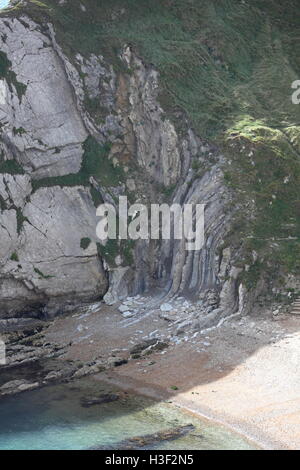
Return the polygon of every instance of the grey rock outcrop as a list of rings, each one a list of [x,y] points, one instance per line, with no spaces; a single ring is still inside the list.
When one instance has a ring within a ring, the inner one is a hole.
[[[11,64],[11,69],[15,75],[16,84],[10,83],[4,79],[0,81],[0,121],[2,125],[2,138],[10,150],[10,157],[14,158],[35,178],[64,175],[79,172],[83,153],[82,144],[88,135],[74,102],[72,89],[68,82],[64,68],[48,37],[41,33],[37,25],[26,17],[26,23],[17,19],[0,20],[0,49],[7,57]],[[22,94],[18,90],[18,82],[21,86]]]
[[[5,59],[7,68],[6,75],[0,82],[0,113],[2,158],[5,163],[17,162],[26,174],[0,173],[1,222],[0,227],[0,298],[1,316],[7,316],[34,308],[45,309],[47,313],[56,313],[63,310],[65,304],[102,297],[107,289],[107,281],[95,242],[95,231],[96,221],[95,208],[88,188],[80,186],[66,187],[42,187],[34,192],[32,188],[32,180],[74,174],[80,170],[84,150],[83,145],[88,133],[78,110],[72,87],[68,80],[64,65],[48,36],[42,33],[38,25],[27,19],[0,19],[0,48]],[[81,246],[81,238],[91,239],[91,243],[84,250]]]
[[[80,187],[53,187],[40,189],[31,196],[30,201],[25,204],[22,212],[24,220],[18,234],[17,215],[14,209],[5,211],[2,215],[2,223],[0,227],[2,264],[0,291],[0,304],[3,310],[12,313],[35,303],[49,303],[48,311],[52,303],[54,312],[60,307],[56,305],[57,298],[63,303],[75,296],[78,301],[96,299],[106,292],[107,282],[101,261],[98,256],[96,243],[92,242],[84,251],[81,247],[80,242],[81,238],[95,238],[94,233],[96,220],[94,207],[88,189]]]
[[[167,186],[175,184],[180,176],[181,166],[178,137],[173,124],[167,118],[163,119],[163,111],[158,102],[157,97],[159,88],[158,79],[158,72],[154,69],[150,67],[146,68],[142,60],[135,56],[131,51],[130,47],[126,47],[122,56],[127,66],[134,70],[129,80],[128,98],[130,105],[130,112],[128,119],[132,125],[136,143],[136,156],[140,165],[154,177],[156,181],[160,182]]]
[[[12,395],[23,392],[35,389],[39,387],[39,383],[38,382],[30,383],[28,381],[24,380],[15,380],[7,383],[0,387],[0,396],[5,396]]]

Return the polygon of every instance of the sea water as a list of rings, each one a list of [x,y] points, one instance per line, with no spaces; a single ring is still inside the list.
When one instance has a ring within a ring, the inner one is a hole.
[[[254,447],[241,437],[222,427],[214,425],[187,414],[167,403],[154,401],[150,399],[120,392],[120,398],[116,401],[86,408],[81,405],[82,398],[108,393],[117,391],[108,385],[92,379],[84,379],[71,383],[45,387],[41,389],[24,393],[0,400],[0,450],[75,450],[87,449],[93,446],[109,447],[114,446],[128,438],[147,435],[189,424],[194,424],[194,429],[186,435],[174,440],[155,443],[151,448],[156,449],[180,450],[209,449],[253,449]]]
[[[9,6],[10,2],[10,0],[0,0],[0,10],[3,9],[7,8]]]

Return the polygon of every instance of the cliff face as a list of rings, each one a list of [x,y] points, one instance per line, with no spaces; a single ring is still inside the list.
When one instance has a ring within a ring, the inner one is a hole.
[[[68,80],[64,66],[50,39],[39,31],[39,27],[30,20],[2,19],[0,24],[2,65],[1,96],[1,151],[3,168],[0,179],[1,215],[1,288],[0,299],[2,314],[34,308],[42,309],[46,305],[57,302],[55,310],[59,308],[59,304],[75,298],[89,300],[106,293],[107,280],[94,242],[84,250],[80,245],[81,238],[94,238],[96,222],[95,210],[89,190],[81,185],[67,186],[38,187],[33,185],[44,178],[52,178],[77,173],[80,169],[84,152],[83,145],[88,135],[85,125],[76,106],[71,85]]]
[[[107,47],[83,45],[78,32],[78,47],[69,44],[70,31],[64,29],[62,18],[66,18],[66,29],[71,21],[71,7],[73,16],[90,14],[91,0],[85,4],[51,1],[49,12],[26,2],[19,10],[2,15],[0,19],[0,111],[1,133],[0,191],[1,213],[0,236],[0,315],[4,317],[29,312],[39,314],[57,314],[83,301],[90,301],[104,297],[109,304],[127,295],[158,287],[165,297],[183,294],[202,301],[202,306],[212,320],[239,310],[247,311],[258,293],[264,289],[263,272],[258,272],[257,263],[263,263],[258,246],[245,246],[239,239],[243,226],[240,217],[246,217],[249,223],[262,209],[243,179],[237,187],[235,178],[241,173],[235,155],[248,159],[251,154],[254,168],[260,144],[246,126],[229,129],[221,146],[219,138],[210,138],[195,125],[187,110],[170,102],[159,70],[131,44],[132,36],[129,32],[127,41],[120,36],[114,58],[105,53]],[[185,251],[185,241],[165,241],[109,242],[103,247],[96,238],[96,206],[103,201],[115,204],[116,197],[126,194],[131,202],[152,203],[172,202],[205,204],[205,245],[201,251]],[[300,165],[295,159],[297,141],[291,137],[293,128],[281,143],[292,154],[290,167],[280,172],[280,179],[288,175],[295,185]],[[110,12],[120,22],[127,11],[117,7]],[[98,35],[94,20],[90,19],[91,35]],[[249,228],[247,239],[253,239],[253,227]],[[167,92],[173,94],[171,81]],[[105,1],[102,10],[107,14],[107,6]]]

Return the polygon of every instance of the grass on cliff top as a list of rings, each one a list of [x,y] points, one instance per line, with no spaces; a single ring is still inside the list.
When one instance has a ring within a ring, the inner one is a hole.
[[[293,125],[300,121],[297,106],[291,107],[291,82],[300,77],[300,63],[296,48],[299,42],[298,27],[300,20],[298,1],[287,2],[269,0],[267,6],[264,1],[216,0],[119,0],[72,0],[61,6],[54,0],[45,0],[44,4],[49,8],[38,8],[32,3],[26,7],[41,20],[52,20],[55,25],[59,41],[70,55],[78,53],[88,56],[92,53],[102,54],[117,67],[121,65],[118,56],[121,46],[130,43],[141,56],[159,70],[162,87],[161,99],[169,112],[179,107],[185,110],[197,131],[202,137],[217,138],[233,123],[240,114],[251,114],[254,119],[266,119],[271,126]],[[87,9],[84,13],[81,8],[81,4]]]

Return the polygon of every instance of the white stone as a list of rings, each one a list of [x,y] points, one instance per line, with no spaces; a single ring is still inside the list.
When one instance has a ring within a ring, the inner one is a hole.
[[[173,308],[171,304],[167,303],[163,303],[162,305],[161,303],[160,309],[161,311],[166,312],[173,310]]]
[[[123,304],[119,306],[118,310],[122,313],[128,311],[128,305],[124,304]]]
[[[126,311],[122,313],[122,315],[124,318],[128,318],[134,316],[134,312],[128,311]]]

